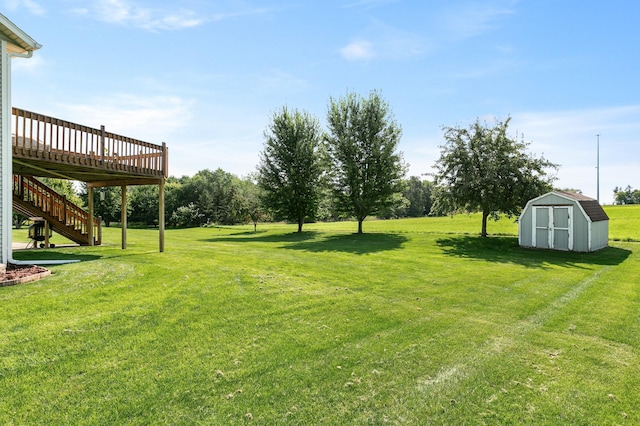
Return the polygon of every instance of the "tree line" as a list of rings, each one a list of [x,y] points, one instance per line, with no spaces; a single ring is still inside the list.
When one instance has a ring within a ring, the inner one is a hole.
[[[197,172],[194,176],[170,177],[165,182],[165,208],[167,225],[174,227],[187,227],[257,223],[265,221],[284,221],[288,219],[269,211],[264,207],[260,189],[257,184],[255,174],[245,177],[240,177],[219,168],[213,171],[207,169]],[[430,211],[432,182],[413,176],[403,182],[405,189],[402,194],[402,204],[392,211],[387,212],[379,218],[400,218],[426,216]],[[127,218],[130,225],[156,226],[158,217],[158,185],[132,186],[127,188]],[[94,215],[101,217],[105,226],[121,222],[121,187],[104,187],[96,190],[94,198]],[[333,207],[326,193],[319,201],[320,208],[314,220],[321,221],[339,221],[340,215]],[[86,206],[88,199],[85,184],[79,194],[80,206]]]
[[[486,236],[487,219],[517,215],[528,200],[551,190],[555,176],[549,172],[559,167],[545,158],[532,155],[527,150],[529,144],[508,134],[509,119],[491,124],[478,120],[469,126],[443,127],[444,143],[428,180],[423,176],[406,177],[407,166],[398,147],[402,132],[388,104],[376,90],[365,97],[351,92],[342,97],[329,99],[326,115],[326,128],[322,127],[320,120],[304,111],[284,107],[274,112],[264,133],[264,144],[256,170],[248,176],[240,177],[220,169],[199,171],[194,176],[170,177],[165,182],[165,216],[168,226],[183,227],[253,223],[255,228],[260,221],[286,221],[297,224],[299,233],[306,222],[356,219],[360,234],[366,217],[397,218],[452,214],[460,212],[482,212],[482,235]],[[157,225],[158,209],[158,186],[131,186],[127,192],[127,222],[150,226]],[[97,188],[94,198],[94,212],[109,226],[121,218],[121,187]],[[77,198],[79,203],[87,205],[88,199],[86,183],[75,194],[72,183],[49,178],[46,183]]]
[[[614,187],[614,203],[618,205],[640,204],[640,189],[635,189],[628,185],[626,188],[618,187]]]

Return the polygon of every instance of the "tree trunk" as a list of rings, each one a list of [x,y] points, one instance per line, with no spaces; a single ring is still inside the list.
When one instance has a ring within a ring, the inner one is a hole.
[[[299,219],[298,222],[298,231],[296,232],[300,233],[302,232],[303,224],[304,220],[303,219]]]
[[[364,219],[358,219],[358,232],[356,233],[361,234],[363,233],[362,228],[362,224]]]
[[[254,233],[258,232],[257,231],[257,222],[254,222]]]
[[[481,236],[483,237],[487,237],[487,221],[489,214],[489,212],[483,210],[482,215],[482,227]]]

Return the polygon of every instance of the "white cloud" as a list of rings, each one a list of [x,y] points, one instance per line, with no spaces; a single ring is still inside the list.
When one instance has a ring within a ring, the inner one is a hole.
[[[470,3],[461,6],[457,5],[455,9],[450,11],[444,19],[445,27],[453,39],[468,39],[482,34],[492,29],[498,20],[514,13],[513,5],[513,1],[501,2],[485,2]]]
[[[12,72],[25,73],[34,74],[38,72],[46,63],[42,56],[38,53],[33,56],[29,58],[14,58],[12,61]]]
[[[640,133],[640,123],[637,119],[640,114],[640,105],[634,105],[604,108],[514,113],[509,126],[509,133],[530,143],[528,150],[537,157],[543,156],[550,161],[560,165],[557,175],[556,187],[580,189],[585,195],[596,198],[597,194],[597,134],[600,134],[600,199],[602,203],[609,204],[613,203],[613,190],[616,186],[640,188],[640,144],[638,140]],[[404,151],[410,166],[410,175],[417,175],[434,171],[430,168],[440,156],[440,147],[444,142],[441,133],[403,138],[400,149]],[[495,117],[487,115],[478,118],[490,125],[494,123]]]
[[[367,40],[360,39],[353,41],[346,46],[340,49],[340,54],[346,59],[352,61],[371,59],[375,56],[372,43]]]
[[[144,29],[153,32],[157,31],[178,30],[191,28],[203,25],[208,22],[218,21],[251,15],[263,14],[267,12],[268,8],[251,8],[241,7],[237,9],[218,13],[210,13],[177,7],[169,9],[165,6],[157,8],[146,7],[133,0],[92,0],[89,4],[69,10],[74,14],[82,16],[91,16],[108,23]]]
[[[36,2],[32,0],[7,0],[3,2],[5,7],[10,11],[14,11],[23,8],[27,10],[32,14],[37,15],[45,15],[45,9],[41,5]]]
[[[374,58],[384,60],[395,60],[415,57],[423,54],[433,49],[433,45],[422,36],[407,30],[390,25],[379,19],[372,19],[369,27],[364,30],[359,38],[354,38],[352,42],[340,50],[341,55],[348,60],[366,60]]]
[[[98,102],[89,102],[85,104],[67,104],[59,105],[57,115],[73,122],[96,128],[104,125],[107,131],[157,144],[167,140],[180,129],[188,126],[191,118],[191,112],[192,102],[176,97],[162,96],[146,97],[122,94],[115,95],[108,100],[102,99]]]
[[[198,26],[204,23],[206,20],[198,16],[195,12],[188,10],[169,11],[142,7],[128,0],[97,0],[93,10],[100,20],[110,23],[131,26],[141,28],[152,31],[165,30],[176,30]],[[76,13],[80,12],[84,14],[88,9],[75,9]],[[90,8],[87,13],[91,14]]]
[[[640,174],[636,172],[640,164],[640,145],[637,140],[640,133],[640,123],[637,119],[640,114],[640,105],[593,109],[523,113],[514,114],[510,129],[524,135],[525,141],[531,141],[530,150],[535,153],[542,154],[548,159],[561,165],[559,172],[557,186],[581,189],[587,195],[595,197],[597,190],[596,166],[597,162],[597,135],[600,134],[600,186],[601,200],[606,203],[611,203],[613,199],[612,191],[615,186],[625,186],[640,187]]]

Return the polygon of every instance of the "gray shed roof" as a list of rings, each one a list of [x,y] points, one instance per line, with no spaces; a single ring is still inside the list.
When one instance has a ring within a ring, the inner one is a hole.
[[[604,210],[597,200],[579,193],[560,191],[552,191],[557,194],[577,201],[581,206],[592,222],[604,221],[609,220],[609,218]]]

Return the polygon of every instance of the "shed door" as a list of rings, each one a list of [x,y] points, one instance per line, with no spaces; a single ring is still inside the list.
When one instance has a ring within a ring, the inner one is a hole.
[[[552,248],[559,250],[571,250],[573,247],[571,236],[571,226],[572,220],[571,216],[572,208],[569,206],[565,207],[553,207],[553,235]]]
[[[573,250],[572,221],[573,206],[533,206],[533,247],[546,249],[569,250]]]
[[[550,233],[551,218],[550,213],[551,207],[539,207],[533,206],[533,226],[532,243],[533,247],[542,248],[546,249],[551,248]]]

